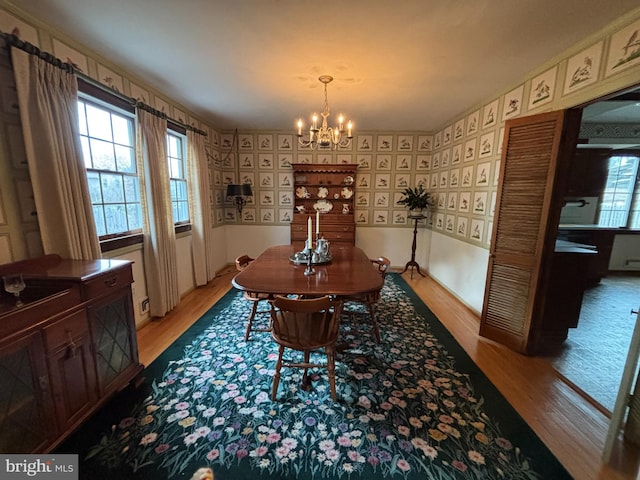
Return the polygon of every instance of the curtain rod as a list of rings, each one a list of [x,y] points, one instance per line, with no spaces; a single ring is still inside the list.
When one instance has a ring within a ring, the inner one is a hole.
[[[15,47],[24,51],[29,54],[34,55],[43,60],[67,72],[75,75],[90,84],[108,93],[116,96],[136,108],[139,108],[169,121],[179,126],[204,136],[208,136],[206,132],[197,128],[170,117],[165,113],[154,108],[143,102],[128,96],[108,86],[103,84],[80,71],[75,65],[69,62],[65,62],[51,54],[43,51],[31,43],[22,40],[14,34],[8,34],[0,32],[0,36],[4,38],[7,47]]]

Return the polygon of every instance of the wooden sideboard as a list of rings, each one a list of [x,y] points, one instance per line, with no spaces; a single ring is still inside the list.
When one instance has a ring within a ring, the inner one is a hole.
[[[355,204],[356,164],[293,164],[294,182],[294,204],[293,219],[291,223],[291,243],[304,242],[308,237],[307,223],[309,216],[313,217],[314,226],[313,235],[315,235],[315,220],[316,210],[320,210],[320,234],[331,243],[344,243],[355,245],[355,217],[354,210]]]
[[[0,276],[15,272],[23,275],[26,287],[21,296],[25,305],[17,307],[14,297],[3,290],[0,294],[0,405],[0,453],[38,453],[50,451],[117,392],[131,382],[144,369],[138,359],[137,341],[131,291],[132,276],[131,261],[103,259],[90,261],[64,260],[55,254],[0,266]]]

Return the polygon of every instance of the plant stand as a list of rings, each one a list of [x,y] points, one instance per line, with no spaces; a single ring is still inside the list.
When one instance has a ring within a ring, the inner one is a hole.
[[[412,243],[411,260],[407,262],[404,269],[402,273],[406,272],[410,268],[408,267],[415,267],[415,270],[423,277],[427,276],[421,272],[419,264],[416,262],[415,257],[416,246],[417,228],[418,222],[426,217],[423,215],[420,216],[415,216],[411,217],[414,221],[413,239]],[[411,270],[411,280],[413,277],[413,268]]]

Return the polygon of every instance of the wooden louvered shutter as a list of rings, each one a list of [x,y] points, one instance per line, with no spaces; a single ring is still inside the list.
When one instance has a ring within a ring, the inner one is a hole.
[[[558,184],[558,180],[566,181],[569,159],[564,160],[561,169],[557,160],[575,145],[580,113],[573,111],[558,111],[507,121],[498,191],[480,331],[480,335],[495,340],[523,353],[532,353],[540,313],[540,298],[544,296],[544,268],[553,252],[564,184]],[[563,135],[563,128],[569,124],[575,135]]]

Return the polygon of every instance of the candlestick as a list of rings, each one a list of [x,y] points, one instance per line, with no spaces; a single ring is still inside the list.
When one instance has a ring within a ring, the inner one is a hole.
[[[307,247],[310,251],[312,247],[312,219],[310,215],[308,218],[308,228],[307,243]]]
[[[318,211],[316,211],[316,231],[315,229],[316,236],[318,236],[320,232],[320,212]]]

